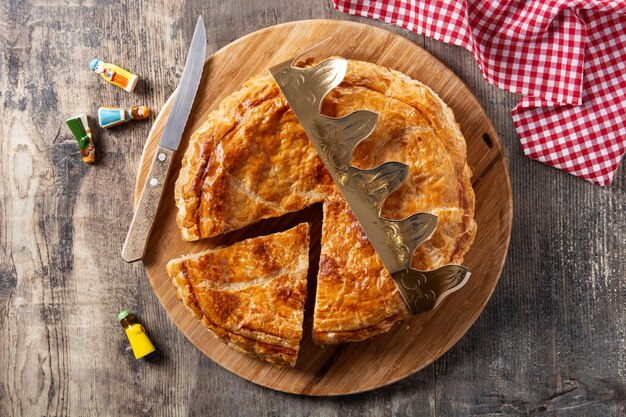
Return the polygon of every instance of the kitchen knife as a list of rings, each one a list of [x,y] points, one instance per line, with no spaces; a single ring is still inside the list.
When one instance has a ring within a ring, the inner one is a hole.
[[[138,205],[133,217],[122,251],[122,258],[127,262],[139,261],[143,256],[163,193],[169,171],[183,134],[202,74],[206,53],[206,32],[203,19],[199,16],[179,86],[167,121],[153,159],[148,178],[140,197]]]

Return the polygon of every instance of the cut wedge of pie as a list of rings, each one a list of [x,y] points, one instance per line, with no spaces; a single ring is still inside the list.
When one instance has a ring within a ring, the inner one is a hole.
[[[184,239],[195,240],[220,234],[272,217],[299,210],[324,200],[324,220],[313,332],[315,341],[322,344],[358,341],[389,330],[392,325],[407,318],[408,312],[390,278],[272,78],[268,76],[255,76],[223,101],[218,109],[210,114],[204,126],[194,133],[184,157],[176,186],[177,222]],[[371,168],[387,161],[398,161],[409,165],[407,179],[384,203],[382,215],[392,219],[402,219],[418,212],[428,212],[439,216],[435,233],[415,251],[413,267],[428,270],[450,263],[461,263],[476,234],[474,193],[470,184],[471,170],[467,164],[466,143],[451,110],[430,88],[396,71],[367,62],[350,60],[343,82],[328,94],[322,105],[322,114],[334,117],[344,116],[355,110],[370,110],[380,114],[375,131],[356,148],[351,164],[361,168]]]
[[[280,366],[295,366],[302,334],[303,313],[306,296],[306,281],[308,266],[309,238],[309,224],[303,223],[291,229],[280,233],[245,240],[228,247],[209,250],[170,261],[167,266],[167,274],[177,290],[177,295],[194,316],[217,337],[236,350]]]
[[[313,328],[313,340],[319,344],[330,344],[359,341],[389,330],[395,323],[409,317],[410,313],[403,300],[398,289],[343,198],[329,198],[324,203],[324,217],[322,229],[322,244],[318,277]]]

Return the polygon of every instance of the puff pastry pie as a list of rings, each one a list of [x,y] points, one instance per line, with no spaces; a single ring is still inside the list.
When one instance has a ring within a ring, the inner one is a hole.
[[[193,240],[216,235],[268,218],[299,210],[316,202],[324,201],[324,219],[313,331],[314,340],[321,344],[359,341],[383,332],[409,315],[395,286],[346,204],[271,76],[255,76],[223,101],[218,109],[209,115],[207,122],[191,138],[176,185],[177,222],[184,239]],[[360,109],[375,111],[380,115],[375,131],[356,148],[352,163],[360,168],[372,168],[386,161],[400,161],[410,166],[406,182],[385,201],[382,213],[388,218],[401,219],[422,210],[439,216],[436,232],[416,250],[412,266],[422,269],[431,269],[449,263],[461,263],[475,236],[474,195],[470,181],[471,171],[466,162],[466,144],[452,112],[430,88],[398,72],[371,63],[350,60],[343,82],[330,92],[323,102],[322,114],[339,117]]]
[[[197,254],[170,261],[166,268],[171,281],[177,289],[177,295],[194,316],[198,319],[217,337],[236,350],[280,366],[295,366],[302,334],[303,313],[306,296],[306,280],[308,268],[309,236],[309,224],[303,223],[285,232],[245,240],[228,247],[208,250]]]

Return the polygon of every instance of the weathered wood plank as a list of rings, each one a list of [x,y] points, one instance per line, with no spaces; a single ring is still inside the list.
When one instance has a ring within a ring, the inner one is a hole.
[[[471,56],[465,51],[376,22],[335,13],[328,1],[187,1],[105,1],[15,0],[0,3],[0,350],[0,415],[303,415],[326,416],[396,415],[626,415],[626,210],[626,175],[621,168],[613,185],[604,190],[523,157],[509,115],[518,98],[486,84]],[[63,120],[83,110],[93,115],[99,105],[147,104],[157,111],[172,91],[181,72],[186,47],[198,13],[207,20],[209,50],[214,50],[254,30],[292,20],[324,17],[363,21],[395,31],[422,45],[460,75],[492,117],[509,158],[514,194],[514,229],[507,265],[492,299],[470,332],[444,357],[419,374],[379,391],[342,398],[316,399],[286,395],[255,386],[223,370],[198,352],[175,328],[160,307],[139,265],[126,265],[118,256],[131,215],[131,199],[137,164],[150,124],[138,122],[107,131],[94,127],[99,164],[93,167],[84,166]],[[155,362],[136,362],[127,354],[125,338],[114,317],[124,306],[136,310],[162,352]],[[87,70],[88,60],[96,54],[140,73],[143,81],[132,96],[103,83]]]

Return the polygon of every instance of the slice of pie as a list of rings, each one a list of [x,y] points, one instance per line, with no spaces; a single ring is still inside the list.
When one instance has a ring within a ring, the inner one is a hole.
[[[236,350],[280,366],[295,366],[302,334],[303,313],[306,296],[306,281],[308,266],[309,238],[309,223],[303,223],[291,229],[280,233],[245,240],[227,247],[209,250],[170,261],[166,268],[171,281],[177,289],[178,296],[191,313],[217,337]]]
[[[330,344],[359,341],[387,331],[396,323],[411,316],[396,286],[343,198],[338,197],[325,200],[323,205],[324,215],[322,230],[322,243],[316,295],[313,329],[313,341],[319,344]]]

